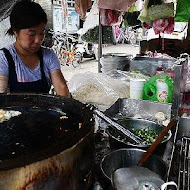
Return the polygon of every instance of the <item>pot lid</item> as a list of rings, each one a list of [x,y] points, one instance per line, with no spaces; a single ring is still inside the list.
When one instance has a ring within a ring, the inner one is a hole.
[[[11,111],[15,111],[20,114],[4,121],[0,120],[0,170],[5,170],[26,165],[49,157],[59,153],[71,147],[77,143],[93,129],[93,115],[89,108],[85,105],[75,100],[58,96],[40,95],[26,95],[20,94],[4,95],[0,95],[0,111]],[[2,116],[0,112],[0,119]]]
[[[125,190],[159,190],[162,184],[164,184],[164,182],[159,175],[152,171],[147,168],[138,166],[131,166],[133,167],[123,168],[117,169],[112,175],[112,181],[113,187],[114,187],[118,190],[123,190],[125,186]]]

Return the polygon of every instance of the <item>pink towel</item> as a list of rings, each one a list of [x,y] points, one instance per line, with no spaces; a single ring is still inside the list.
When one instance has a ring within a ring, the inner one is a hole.
[[[75,10],[77,13],[78,14],[79,14],[81,19],[84,20],[85,20],[86,16],[86,14],[87,10],[91,8],[92,4],[92,1],[90,0],[75,0]]]
[[[122,11],[126,12],[128,8],[128,7],[132,5],[132,3],[136,2],[136,0],[99,0],[98,3],[98,7],[104,9],[108,9]]]

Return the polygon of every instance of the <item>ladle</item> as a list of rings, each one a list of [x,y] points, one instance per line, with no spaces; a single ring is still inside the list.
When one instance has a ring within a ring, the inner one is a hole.
[[[137,144],[144,144],[144,142],[141,138],[137,136],[133,133],[124,127],[120,124],[115,121],[114,121],[109,117],[105,115],[105,114],[100,111],[96,109],[95,108],[94,113],[97,115],[102,119],[109,123],[112,128],[116,129],[119,133],[124,135],[128,137],[129,139]]]

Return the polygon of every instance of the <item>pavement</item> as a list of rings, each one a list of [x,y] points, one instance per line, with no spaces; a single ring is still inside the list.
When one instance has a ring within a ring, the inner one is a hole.
[[[96,59],[88,58],[84,58],[82,63],[80,67],[74,68],[73,69],[72,65],[66,66],[62,66],[61,69],[64,76],[67,81],[69,81],[75,74],[88,72],[97,73],[98,73],[98,62]],[[113,45],[103,46],[102,49],[102,54],[111,53],[123,53],[132,55],[134,58],[139,51],[139,47],[132,46],[131,44],[116,44],[118,45]]]

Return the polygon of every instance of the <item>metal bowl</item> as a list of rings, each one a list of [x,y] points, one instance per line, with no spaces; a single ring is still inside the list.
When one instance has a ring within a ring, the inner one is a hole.
[[[100,165],[101,170],[106,179],[111,180],[111,176],[114,171],[120,168],[123,168],[137,165],[138,162],[142,156],[145,152],[145,150],[134,148],[122,148],[124,149],[119,149],[111,152],[104,157],[101,162]],[[165,163],[160,157],[153,154],[148,158],[148,159],[143,165],[143,166],[156,173],[163,179],[166,177],[167,167]]]
[[[159,135],[164,128],[166,126],[164,126],[152,121],[142,119],[126,118],[124,119],[120,119],[116,122],[120,123],[126,128],[130,130],[135,129],[148,129],[146,128],[153,130]],[[122,135],[110,127],[108,127],[107,132],[109,136],[110,141],[110,145],[112,149],[115,149],[129,147],[139,148],[146,149],[151,145],[149,144],[133,144],[128,138],[123,135]],[[171,137],[172,135],[171,131],[169,131],[166,137],[160,144],[158,147],[160,148],[163,146],[164,148],[166,144]]]

